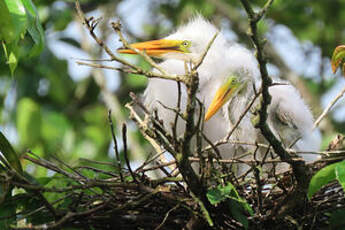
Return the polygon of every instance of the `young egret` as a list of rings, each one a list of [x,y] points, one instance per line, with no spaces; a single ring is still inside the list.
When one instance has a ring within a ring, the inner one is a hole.
[[[226,96],[230,98],[232,94],[240,90],[242,84],[242,80],[247,78],[235,78],[234,76],[242,74],[249,75],[251,79],[255,79],[258,84],[260,83],[259,73],[255,57],[246,49],[237,44],[229,45],[221,32],[214,41],[201,65],[198,69],[199,77],[199,88],[197,96],[204,104],[206,108],[211,104],[212,98],[218,88],[222,86],[233,89]],[[218,31],[215,26],[199,16],[190,21],[187,25],[182,26],[174,33],[163,39],[132,44],[131,46],[140,50],[144,50],[150,56],[166,59],[160,66],[166,71],[171,74],[185,74],[184,61],[191,61],[195,64],[205,51],[206,47],[214,36]],[[171,107],[176,107],[178,94],[176,82],[163,79],[150,79],[144,94],[145,98],[144,103],[151,110],[156,108],[159,116],[164,122],[165,127],[169,128],[171,123],[173,123],[175,118],[175,113],[164,108],[161,104]],[[223,139],[234,125],[228,121],[228,110],[226,106],[218,113],[213,115],[212,119],[204,123],[204,133],[210,141],[214,142]],[[246,138],[251,138],[250,142],[254,142],[256,133],[252,126],[249,118],[241,122],[243,129],[247,131]],[[227,144],[219,147],[222,157],[229,160],[234,154],[235,150],[231,144]],[[181,110],[184,111],[186,105],[187,97],[184,86],[182,86],[181,105]],[[248,99],[244,96],[232,103],[236,106],[243,106],[247,104]],[[177,129],[177,134],[183,133],[185,123],[179,119]],[[124,53],[135,54],[131,49],[120,49],[119,52]],[[233,111],[238,113],[238,117],[241,111]],[[233,139],[239,135],[233,135]],[[250,91],[244,92],[249,95]],[[235,134],[241,134],[239,131]]]
[[[223,35],[219,33],[208,52],[204,60],[198,69],[199,77],[199,90],[197,96],[208,109],[205,118],[204,133],[213,142],[224,138],[233,126],[249,103],[254,92],[253,85],[257,90],[260,83],[260,74],[255,57],[246,49],[237,44],[228,44]],[[151,56],[166,59],[160,66],[171,74],[185,74],[184,61],[189,61],[197,63],[212,38],[218,31],[215,26],[198,16],[172,34],[163,39],[131,44],[133,48],[144,51]],[[292,86],[275,86],[270,88],[272,96],[272,103],[269,108],[269,116],[268,123],[276,136],[285,144],[295,137],[303,136],[295,145],[298,149],[304,147],[309,151],[319,149],[320,137],[310,138],[313,119],[308,108]],[[175,113],[162,107],[159,102],[169,107],[177,107],[177,82],[161,79],[150,79],[145,94],[145,104],[151,109],[156,108],[166,127],[173,123],[175,118]],[[253,143],[260,139],[260,135],[253,127],[250,121],[250,114],[247,113],[230,139]],[[224,158],[231,158],[238,148],[228,144],[219,148]],[[182,85],[181,106],[182,112],[186,105],[186,91]],[[177,128],[179,135],[184,131],[184,123],[180,121]],[[118,49],[119,53],[136,54],[131,49]],[[289,110],[292,104],[296,107]]]
[[[314,121],[310,110],[294,87],[286,83],[287,84],[273,86],[269,88],[269,92],[272,98],[271,103],[268,108],[268,114],[267,123],[275,136],[280,140],[284,147],[293,149],[297,151],[306,152],[298,154],[301,157],[308,163],[316,161],[320,156],[314,152],[319,151],[321,143],[321,136],[319,130],[313,130]],[[241,97],[240,95],[232,94],[232,98],[227,98],[223,96],[224,89],[222,87],[218,89],[206,115],[206,119],[210,119],[217,111],[228,100],[230,100],[229,109],[230,110],[234,107],[231,106],[231,100],[237,101]],[[251,130],[252,126],[242,126],[239,127],[240,131],[239,139],[242,141],[247,140],[246,133],[241,130],[242,127],[248,127],[247,131],[254,133],[255,131]],[[278,172],[285,172],[288,168],[288,164],[279,164],[277,168]],[[266,143],[265,139],[258,131],[257,134],[256,141]],[[248,167],[246,165],[240,169],[240,173],[245,172]],[[265,155],[266,149],[260,149],[261,156]],[[230,116],[235,114],[230,111],[229,113]],[[254,148],[246,148],[252,150]],[[244,119],[248,121],[246,117]]]

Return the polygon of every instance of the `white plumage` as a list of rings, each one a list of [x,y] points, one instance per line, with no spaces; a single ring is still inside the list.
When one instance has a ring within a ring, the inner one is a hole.
[[[261,83],[260,74],[257,61],[250,51],[237,44],[227,43],[223,35],[219,33],[198,70],[199,76],[199,90],[197,96],[204,104],[206,108],[210,107],[215,96],[221,87],[229,82],[230,76],[235,76],[242,84],[233,94],[209,120],[205,122],[204,133],[213,142],[224,138],[239,118],[253,95],[253,83],[257,90]],[[320,148],[321,137],[318,131],[312,131],[313,123],[312,114],[295,88],[290,85],[278,85],[270,87],[269,91],[272,96],[272,102],[268,109],[268,124],[277,138],[287,147],[297,138],[302,138],[292,147],[297,150],[316,151]],[[185,74],[185,68],[184,61],[197,62],[208,44],[217,31],[216,27],[198,15],[187,24],[181,27],[174,33],[163,39],[164,43],[173,41],[175,45],[169,47],[157,54],[158,47],[154,46],[149,49],[141,48],[147,43],[138,43],[136,48],[145,50],[149,55],[158,56],[166,60],[159,65],[170,74]],[[159,116],[163,121],[166,128],[171,130],[171,124],[174,120],[175,113],[164,108],[159,102],[169,107],[177,107],[177,84],[173,81],[161,79],[150,79],[144,94],[144,103],[151,111],[156,108]],[[252,125],[250,120],[251,114],[247,113],[237,129],[231,139],[252,143],[263,139],[261,135]],[[220,147],[223,157],[228,159],[234,156],[234,152],[239,149],[236,144],[236,148],[230,144]],[[187,99],[185,87],[182,85],[181,110],[185,109]],[[306,154],[301,156],[307,161],[311,162],[317,159],[317,155]],[[180,119],[178,125],[178,134],[182,134],[184,130],[184,122]],[[242,150],[251,149],[242,145]],[[181,48],[178,44],[187,44]],[[127,50],[122,53],[132,53]]]

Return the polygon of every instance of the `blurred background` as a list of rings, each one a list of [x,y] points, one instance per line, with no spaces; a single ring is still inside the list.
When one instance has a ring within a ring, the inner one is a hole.
[[[79,163],[79,157],[103,161],[112,161],[114,157],[113,146],[108,119],[108,110],[111,108],[117,136],[121,137],[120,131],[122,123],[126,122],[129,128],[128,135],[131,157],[140,158],[151,151],[149,144],[143,139],[132,122],[127,118],[128,112],[123,106],[130,101],[129,92],[142,93],[147,83],[146,77],[133,75],[127,76],[118,72],[76,65],[76,61],[82,59],[96,60],[108,58],[82,26],[74,8],[74,1],[33,0],[45,35],[45,44],[41,53],[35,56],[28,56],[23,52],[19,52],[17,65],[12,75],[3,49],[0,54],[0,129],[20,154],[30,148],[35,154],[48,159],[54,156],[73,165]],[[269,63],[269,74],[291,81],[299,90],[312,109],[315,119],[345,85],[345,81],[338,72],[335,76],[331,73],[330,58],[335,47],[345,43],[345,0],[322,1],[309,0],[299,1],[275,0],[266,17],[259,23],[259,31],[267,40],[265,50]],[[102,17],[96,32],[114,51],[122,45],[110,26],[110,22],[120,20],[123,26],[123,33],[130,42],[161,38],[172,32],[180,25],[197,13],[202,14],[220,28],[229,40],[238,42],[252,50],[250,40],[246,34],[248,23],[246,15],[239,1],[211,0],[200,1],[194,0],[127,0],[121,1],[111,0],[82,0],[81,4],[83,11],[89,16]],[[323,136],[323,149],[327,146],[329,141],[338,133],[345,133],[345,102],[342,98],[320,126]],[[128,60],[147,69],[151,68],[140,57],[126,56]],[[45,175],[48,171],[29,165],[24,165],[27,171],[37,175]],[[18,44],[18,50],[25,50],[30,44],[29,36],[25,35]],[[117,67],[120,64],[104,61],[97,62]],[[266,1],[257,0],[253,1],[260,8]],[[121,140],[118,148],[123,149]]]

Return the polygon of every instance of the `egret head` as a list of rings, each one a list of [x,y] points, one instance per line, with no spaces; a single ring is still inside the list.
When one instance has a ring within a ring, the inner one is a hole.
[[[242,88],[246,86],[247,82],[250,81],[246,78],[243,78],[235,76],[236,75],[231,75],[225,79],[225,81],[218,89],[210,105],[207,110],[206,114],[205,115],[205,121],[208,121],[212,116],[216,114],[219,109],[227,102],[239,92]]]
[[[218,31],[216,27],[200,16],[197,16],[184,26],[179,27],[176,32],[164,38],[157,40],[142,42],[131,44],[131,47],[135,48],[139,50],[144,51],[150,56],[155,57],[166,59],[176,59],[195,62],[198,60],[205,50],[207,46],[213,37]],[[225,40],[220,33],[212,45],[210,52],[218,47],[219,47],[220,51],[224,46]],[[135,54],[132,50],[123,48],[119,48],[118,53]]]

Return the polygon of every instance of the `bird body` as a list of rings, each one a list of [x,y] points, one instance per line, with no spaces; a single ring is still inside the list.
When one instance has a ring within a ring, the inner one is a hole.
[[[205,115],[204,132],[208,139],[214,142],[224,138],[236,123],[254,95],[254,88],[258,91],[261,81],[257,60],[251,52],[240,45],[228,43],[221,32],[219,33],[198,70],[199,76],[199,87],[197,97],[208,110]],[[292,148],[298,150],[316,151],[320,149],[321,136],[316,132],[312,132],[313,122],[312,114],[294,87],[290,85],[277,85],[269,88],[269,92],[272,97],[272,101],[268,108],[268,118],[267,123],[276,137],[287,147],[297,138],[301,137]],[[218,32],[216,27],[198,15],[187,24],[178,28],[176,32],[160,40],[132,44],[132,47],[143,50],[149,55],[166,59],[160,65],[168,74],[185,74],[185,62],[197,63],[214,35]],[[157,109],[158,116],[162,119],[165,127],[169,129],[175,118],[175,112],[165,108],[161,104],[175,109],[178,96],[177,83],[171,80],[159,79],[150,79],[144,94],[144,103],[150,111]],[[236,129],[230,140],[237,140],[250,143],[263,140],[262,135],[252,125],[250,119],[251,114],[247,113]],[[241,149],[241,153],[254,149],[244,145],[237,145],[228,144],[219,147],[223,158],[229,159],[234,157],[236,150]],[[187,99],[186,88],[181,84],[181,111],[186,108]],[[177,126],[177,134],[183,134],[185,126],[183,120],[179,119]],[[301,155],[306,161],[311,162],[316,159],[317,155]],[[121,49],[119,53],[135,53],[130,49]]]
[[[268,117],[267,122],[273,133],[282,143],[288,149],[292,144],[292,148],[298,151],[315,152],[319,151],[321,143],[321,136],[318,129],[313,130],[314,120],[310,110],[301,97],[298,91],[291,84],[285,83],[288,85],[279,85],[270,87],[269,92],[272,98],[271,103],[268,108]],[[318,154],[300,154],[301,157],[308,163],[312,162],[318,159]],[[283,83],[285,82],[281,81],[279,82]]]

